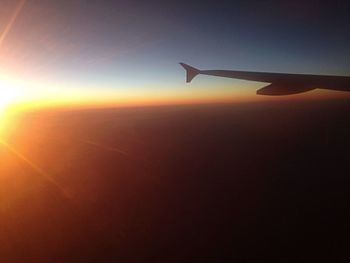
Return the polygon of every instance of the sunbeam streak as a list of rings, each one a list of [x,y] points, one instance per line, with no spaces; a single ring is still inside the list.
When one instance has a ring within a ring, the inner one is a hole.
[[[129,155],[128,152],[125,151],[117,148],[115,147],[114,147],[103,145],[99,143],[89,140],[81,140],[82,142],[87,144],[90,145],[100,148],[104,149],[105,150],[117,152],[124,155]]]
[[[26,164],[32,168],[37,174],[41,176],[48,182],[57,188],[62,195],[65,199],[72,199],[70,195],[66,192],[60,184],[49,175],[41,168],[26,157],[15,149],[10,145],[2,139],[0,137],[0,144],[7,148],[7,149],[19,159]]]
[[[11,29],[15,22],[17,18],[24,6],[27,0],[21,0],[17,6],[15,10],[5,28],[3,32],[0,36],[0,47],[8,34],[11,30]]]

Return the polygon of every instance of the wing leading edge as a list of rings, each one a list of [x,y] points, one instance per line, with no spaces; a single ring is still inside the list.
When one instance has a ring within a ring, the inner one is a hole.
[[[256,94],[263,95],[288,95],[302,93],[318,88],[343,91],[350,91],[350,77],[342,76],[309,75],[299,74],[272,73],[262,72],[235,71],[227,70],[200,70],[188,65],[184,63],[179,63],[186,71],[186,82],[189,83],[199,74],[222,77],[239,79],[244,80],[262,82],[271,83],[271,84],[258,90]]]

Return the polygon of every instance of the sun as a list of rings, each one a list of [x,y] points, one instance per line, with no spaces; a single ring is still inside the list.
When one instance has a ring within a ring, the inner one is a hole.
[[[18,94],[16,91],[10,90],[6,90],[0,87],[0,111],[7,108],[9,106],[13,103],[16,98]]]
[[[18,98],[20,97],[20,93],[18,89],[0,80],[0,114],[4,112],[11,104],[15,103]]]
[[[10,122],[12,113],[11,112],[13,108],[12,106],[14,106],[19,100],[23,94],[22,94],[21,90],[18,86],[11,82],[3,79],[0,79],[0,137],[4,136],[4,134],[8,127]]]

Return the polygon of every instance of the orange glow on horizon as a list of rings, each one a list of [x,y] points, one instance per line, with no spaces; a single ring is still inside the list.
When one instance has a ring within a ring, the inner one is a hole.
[[[0,76],[0,106],[1,122],[0,126],[6,126],[7,121],[11,115],[22,112],[46,109],[68,109],[91,108],[110,108],[151,106],[174,105],[195,104],[246,103],[282,101],[318,100],[327,99],[348,98],[350,94],[339,92],[323,90],[316,90],[301,94],[286,96],[266,96],[256,95],[256,90],[265,85],[260,83],[256,86],[232,85],[229,83],[215,87],[211,86],[185,85],[171,85],[165,88],[160,86],[150,87],[136,87],[126,86],[124,88],[109,86],[103,86],[99,87],[82,85],[82,84],[74,86],[68,83],[51,83],[43,81],[31,81],[19,78],[14,75],[2,73]]]
[[[16,123],[16,116],[28,112],[44,110],[72,110],[79,109],[137,107],[177,105],[211,104],[232,103],[239,104],[243,103],[276,102],[310,101],[336,99],[349,98],[350,94],[342,92],[329,91],[325,90],[316,90],[306,93],[288,96],[263,96],[255,94],[256,88],[248,89],[237,87],[228,88],[226,87],[209,88],[189,87],[173,87],[167,89],[151,88],[127,88],[123,90],[103,87],[99,89],[91,87],[87,88],[81,88],[60,84],[52,85],[45,83],[32,83],[8,77],[6,78],[2,77],[0,80],[1,91],[8,96],[0,96],[0,138],[10,134]]]
[[[7,107],[9,112],[20,112],[29,110],[57,108],[77,108],[96,107],[100,108],[121,107],[155,106],[166,105],[228,103],[242,103],[272,101],[285,101],[316,100],[346,98],[350,96],[343,92],[339,92],[323,90],[317,90],[301,94],[286,96],[266,96],[256,95],[255,91],[243,92],[238,93],[233,87],[231,90],[216,88],[209,90],[205,89],[201,90],[188,88],[187,90],[179,89],[180,90],[170,89],[161,91],[149,89],[150,90],[139,89],[131,90],[95,89],[88,90],[81,88],[61,88],[57,87],[45,89],[42,85],[37,85],[37,88],[33,88],[33,84],[26,88],[19,88],[15,85],[7,91],[3,91],[8,95],[0,99],[0,110],[2,105]]]

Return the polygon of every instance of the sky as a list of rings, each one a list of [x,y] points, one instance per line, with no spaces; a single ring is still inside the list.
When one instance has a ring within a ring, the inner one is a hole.
[[[190,85],[185,83],[185,73],[178,63],[185,62],[201,69],[226,69],[255,71],[337,75],[350,76],[350,4],[345,1],[298,0],[262,1],[159,1],[153,0],[143,1],[129,0],[125,1],[97,0],[0,0],[0,89],[18,89],[24,98],[44,98],[48,104],[62,97],[73,100],[87,98],[121,104],[132,101],[143,102],[182,101],[239,100],[256,98],[255,91],[265,84],[204,76],[199,76]]]

